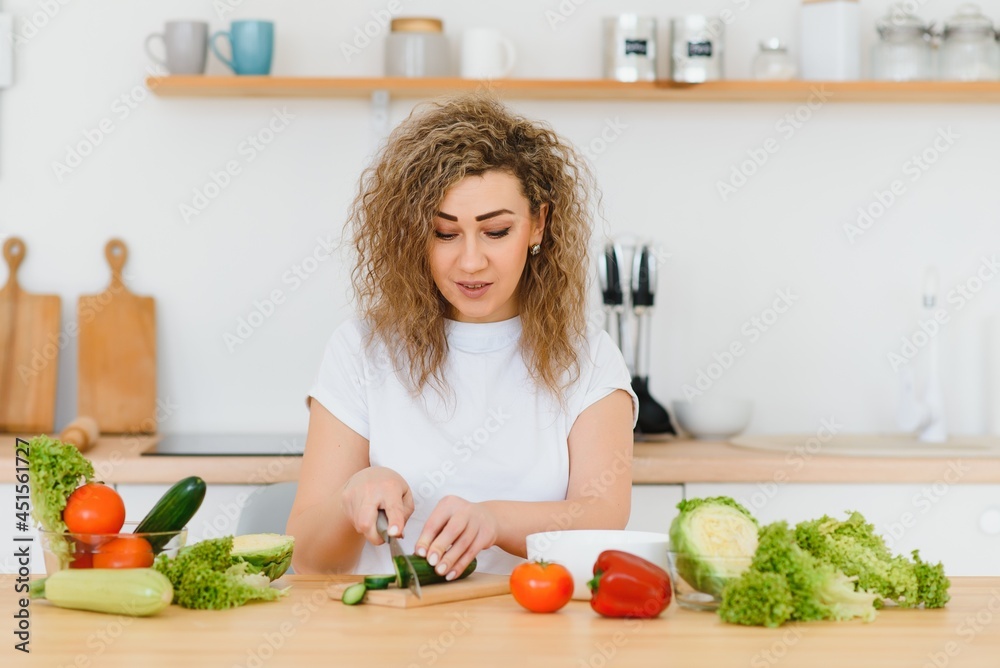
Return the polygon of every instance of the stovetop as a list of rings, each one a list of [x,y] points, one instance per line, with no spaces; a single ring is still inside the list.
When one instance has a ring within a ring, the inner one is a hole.
[[[305,434],[272,433],[268,434],[254,433],[243,434],[223,433],[219,434],[185,433],[168,433],[162,435],[156,445],[141,454],[145,456],[301,456],[304,450],[305,442]]]

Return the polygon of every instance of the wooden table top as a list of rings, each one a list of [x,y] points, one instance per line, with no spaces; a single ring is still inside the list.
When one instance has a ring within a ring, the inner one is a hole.
[[[276,585],[291,585],[290,595],[278,602],[252,604],[230,611],[192,611],[173,606],[153,618],[132,618],[60,609],[43,602],[31,602],[31,657],[13,650],[14,575],[0,576],[4,645],[0,653],[0,665],[91,666],[251,667],[310,666],[434,666],[491,667],[560,666],[601,668],[615,666],[798,667],[921,668],[925,666],[992,668],[1000,665],[1000,578],[953,578],[951,603],[942,610],[884,609],[872,624],[856,622],[794,624],[775,629],[726,625],[715,614],[678,609],[675,604],[656,620],[602,619],[584,602],[573,601],[557,614],[535,615],[520,608],[510,595],[405,610],[368,605],[350,607],[328,597],[326,588],[350,576],[285,576]]]

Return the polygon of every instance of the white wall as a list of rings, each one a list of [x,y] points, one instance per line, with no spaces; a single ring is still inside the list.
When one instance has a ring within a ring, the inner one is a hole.
[[[305,430],[303,399],[328,335],[348,313],[344,263],[337,253],[296,289],[282,277],[317,248],[317,236],[337,235],[371,145],[369,106],[365,100],[165,99],[145,95],[141,86],[149,63],[141,45],[146,34],[173,18],[203,18],[219,29],[231,18],[272,18],[278,23],[275,75],[378,75],[383,61],[378,42],[347,63],[339,48],[387,2],[246,0],[222,19],[209,0],[131,3],[102,0],[7,0],[4,9],[43,26],[17,50],[16,87],[0,94],[0,233],[22,235],[30,247],[20,280],[31,290],[62,295],[64,323],[74,319],[76,297],[104,289],[108,279],[102,248],[107,238],[118,234],[130,244],[129,285],[158,299],[159,394],[175,406],[162,431]],[[628,126],[595,161],[610,229],[654,237],[670,257],[661,268],[652,375],[653,394],[666,402],[734,340],[749,344],[740,327],[770,304],[777,289],[790,288],[799,301],[726,372],[710,391],[753,397],[758,403],[750,431],[815,431],[821,418],[833,416],[849,431],[893,430],[897,380],[885,357],[916,327],[924,266],[938,264],[945,292],[968,279],[1000,244],[996,155],[1000,146],[997,105],[824,105],[789,139],[774,127],[796,104],[698,104],[514,101],[517,110],[548,121],[578,145],[589,145],[611,120]],[[403,0],[406,13],[444,17],[450,36],[474,25],[492,24],[512,36],[520,49],[517,77],[594,78],[600,70],[600,16],[631,9],[668,18],[663,2],[583,2],[554,29],[545,13],[560,3],[513,0],[503,3]],[[977,433],[985,428],[982,326],[1000,298],[994,281],[958,312],[941,332],[948,414],[953,431]],[[795,1],[671,1],[669,15],[731,9],[738,19],[728,28],[726,67],[730,77],[746,78],[757,40],[777,34],[797,45]],[[907,192],[852,246],[841,227],[894,179],[904,179]],[[715,184],[771,136],[781,148],[740,191],[722,202]],[[178,210],[230,159],[239,161],[244,171],[188,225]],[[230,353],[222,337],[275,289],[287,299],[246,342]],[[115,127],[77,169],[60,180],[51,166],[106,117]],[[266,125],[277,107],[295,115],[289,126],[250,164],[239,151],[240,142]],[[903,172],[905,161],[928,148],[944,127],[960,137],[915,184]],[[76,353],[74,341],[61,352],[58,424],[74,414]],[[886,1],[861,3],[867,44]],[[943,20],[959,2],[927,0],[921,12],[926,19]],[[126,118],[118,101],[123,94],[143,98]],[[403,101],[392,105],[392,123],[404,117],[413,104]],[[989,0],[986,12],[1000,20],[1000,0]],[[213,57],[209,73],[224,73]]]

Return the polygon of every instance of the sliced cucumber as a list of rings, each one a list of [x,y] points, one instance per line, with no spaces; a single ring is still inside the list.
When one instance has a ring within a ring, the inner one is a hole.
[[[426,558],[415,555],[407,555],[421,586],[449,582],[444,575],[439,575],[431,565],[427,562]],[[395,578],[398,587],[402,589],[408,588],[411,577],[405,563],[406,557],[400,556],[394,558],[393,564],[396,571]],[[476,568],[478,561],[474,558],[466,568],[454,581],[460,580],[469,576]]]
[[[364,582],[351,585],[345,589],[342,595],[342,603],[349,605],[355,605],[363,601],[367,588]]]
[[[368,590],[383,590],[388,588],[390,584],[396,581],[396,575],[369,575],[364,577],[364,584]]]

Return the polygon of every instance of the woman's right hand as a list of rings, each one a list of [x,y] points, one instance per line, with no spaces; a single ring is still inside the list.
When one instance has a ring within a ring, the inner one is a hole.
[[[378,534],[376,527],[378,508],[385,510],[389,526],[389,535],[401,538],[403,527],[414,510],[413,496],[408,485],[403,477],[391,469],[384,467],[368,467],[357,472],[348,479],[343,488],[341,502],[344,514],[353,523],[355,530],[376,546],[384,542]]]

